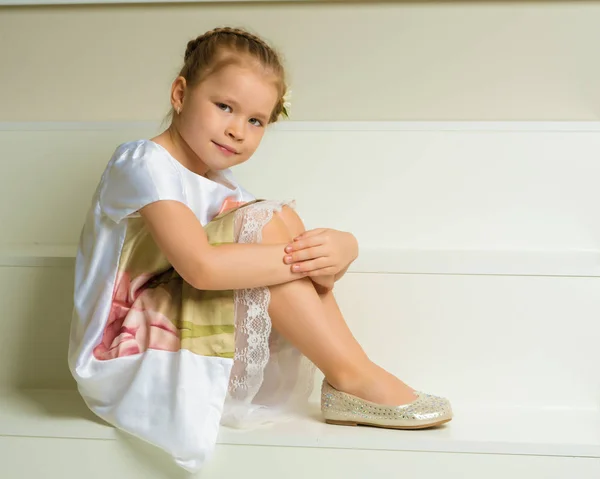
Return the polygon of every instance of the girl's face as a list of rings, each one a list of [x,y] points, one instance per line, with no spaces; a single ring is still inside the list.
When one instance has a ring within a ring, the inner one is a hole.
[[[209,77],[195,88],[186,90],[180,115],[178,115],[177,130],[187,147],[188,153],[192,153],[193,169],[198,172],[225,169],[244,162],[251,157],[259,145],[272,112],[278,99],[278,92],[272,77],[256,69],[246,68],[236,65],[228,65]]]

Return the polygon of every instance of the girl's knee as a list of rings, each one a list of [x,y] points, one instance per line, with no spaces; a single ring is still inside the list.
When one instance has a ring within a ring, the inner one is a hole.
[[[284,219],[281,214],[276,213],[268,223],[264,227],[262,233],[262,243],[286,243],[293,240],[294,236],[290,231]]]
[[[293,209],[287,206],[283,206],[280,210],[276,205],[273,205],[273,213],[267,223],[260,219],[261,214],[257,215],[253,214],[252,206],[243,212],[236,227],[238,232],[235,234],[239,236],[246,226],[251,230],[256,230],[253,240],[242,242],[282,243],[288,243],[305,230],[302,221]],[[263,212],[260,208],[259,213]]]
[[[305,231],[304,225],[302,221],[294,209],[288,206],[283,206],[282,210],[276,213],[281,219],[286,226],[290,234],[292,239]]]

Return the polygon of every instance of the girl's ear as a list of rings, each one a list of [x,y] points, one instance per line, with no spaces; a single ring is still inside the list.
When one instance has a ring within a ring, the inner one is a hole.
[[[172,85],[171,92],[171,102],[172,106],[175,111],[180,111],[183,105],[187,86],[186,78],[179,76],[174,81]]]

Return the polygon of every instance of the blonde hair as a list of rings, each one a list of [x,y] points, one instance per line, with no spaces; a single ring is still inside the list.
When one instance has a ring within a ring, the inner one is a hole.
[[[278,99],[268,123],[274,123],[284,111],[284,96],[287,90],[284,68],[278,53],[261,38],[243,29],[224,27],[211,30],[188,42],[184,57],[184,64],[180,71],[179,75],[185,78],[188,86],[193,87],[198,85],[208,77],[228,65],[241,63],[245,60],[254,60],[275,78],[275,85],[278,91]]]

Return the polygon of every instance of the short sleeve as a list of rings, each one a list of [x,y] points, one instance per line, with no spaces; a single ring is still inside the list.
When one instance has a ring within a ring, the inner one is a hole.
[[[131,215],[136,215],[139,209],[154,202],[162,200],[174,200],[186,204],[186,196],[180,172],[166,152],[150,142],[139,142],[118,148],[103,177],[99,199],[101,211],[116,223]]]

